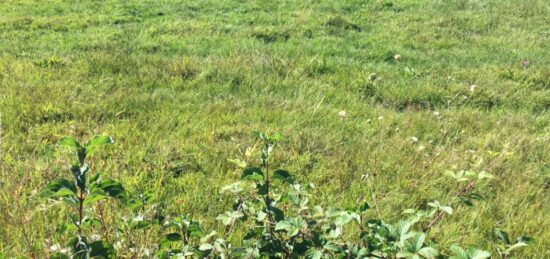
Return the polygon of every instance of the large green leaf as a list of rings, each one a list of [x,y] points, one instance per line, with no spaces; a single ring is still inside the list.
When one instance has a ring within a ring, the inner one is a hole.
[[[113,246],[110,244],[104,241],[96,241],[89,244],[89,256],[92,258],[106,258],[104,259],[111,258],[116,258],[116,252]]]
[[[174,242],[178,242],[182,240],[182,236],[178,233],[170,233],[165,235],[160,239],[159,244],[160,247],[166,247],[170,245],[170,244]]]
[[[108,198],[108,196],[103,193],[99,193],[95,192],[97,193],[92,193],[87,196],[86,197],[83,204],[84,204],[85,207],[98,201]]]
[[[222,221],[223,224],[225,225],[229,225],[233,223],[234,221],[235,220],[244,216],[245,215],[241,212],[237,211],[226,211],[225,213],[218,215],[216,219]]]
[[[322,258],[323,254],[323,251],[318,249],[312,248],[310,248],[310,249],[306,251],[306,258],[311,259],[318,259]]]
[[[245,169],[244,168],[241,178],[244,179],[258,182],[259,181],[263,181],[264,179],[264,175],[261,169],[257,167],[249,167]]]
[[[471,248],[471,247],[466,250],[459,246],[455,245],[454,245],[449,249],[453,252],[453,256],[450,257],[450,259],[483,259],[490,258],[492,254],[486,251],[474,248]]]
[[[453,254],[454,255],[449,258],[451,259],[469,259],[469,256],[466,250],[459,246],[455,245],[454,245],[450,247],[450,249]]]
[[[336,216],[334,220],[334,224],[341,226],[348,224],[354,218],[347,212],[343,211],[339,213],[340,214]]]
[[[499,229],[495,229],[494,231],[497,238],[504,242],[507,245],[511,243],[507,232],[503,230]]]
[[[436,258],[439,254],[438,250],[434,248],[430,247],[425,247],[421,249],[417,252],[417,253],[423,257],[426,258],[430,259],[432,258]]]
[[[469,248],[468,252],[469,252],[471,259],[483,259],[490,258],[492,254],[487,251],[482,250],[473,248]]]
[[[97,185],[96,187],[100,189],[108,196],[119,199],[125,201],[127,198],[127,194],[124,188],[121,183],[118,182],[111,179],[104,179],[106,180],[101,180]]]
[[[187,229],[187,233],[188,231],[190,237],[202,237],[205,235],[203,227],[197,222],[191,222],[188,227]]]
[[[81,146],[80,143],[73,138],[68,136],[60,139],[59,144],[61,146],[68,147],[74,149],[74,151],[78,151],[79,150]]]
[[[46,186],[45,190],[41,193],[41,197],[47,198],[50,197],[69,197],[76,198],[77,189],[73,181],[70,181],[66,179],[58,179],[51,182]]]
[[[272,178],[276,180],[279,180],[283,182],[291,184],[295,182],[294,181],[291,175],[288,171],[280,169],[274,170]]]
[[[297,235],[300,231],[305,229],[307,228],[307,224],[303,219],[299,217],[294,217],[296,218],[291,218],[287,220],[280,221],[276,224],[275,229],[276,230],[285,230],[290,238]]]
[[[109,136],[95,136],[85,144],[86,154],[90,155],[94,154],[98,149],[100,147],[104,145],[113,144],[114,140]]]
[[[426,238],[426,234],[417,232],[413,234],[410,240],[411,245],[412,243],[412,247],[416,253],[417,252],[423,247],[425,238]]]
[[[88,239],[84,236],[78,236],[72,238],[67,242],[67,246],[71,248],[72,252],[72,258],[81,259],[85,259],[89,258],[88,254],[89,252],[89,248],[87,240]]]

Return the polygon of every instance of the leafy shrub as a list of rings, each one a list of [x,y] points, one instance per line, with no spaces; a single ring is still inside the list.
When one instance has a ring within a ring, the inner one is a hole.
[[[74,158],[70,168],[71,173],[73,177],[72,180],[62,178],[49,183],[46,188],[40,195],[45,198],[63,201],[75,212],[69,215],[72,224],[62,223],[59,228],[64,232],[69,232],[73,237],[68,241],[67,246],[71,249],[69,253],[74,258],[105,257],[115,257],[115,252],[113,246],[107,242],[100,240],[93,240],[85,233],[91,233],[93,227],[101,223],[92,215],[88,215],[90,211],[89,209],[93,204],[110,197],[122,200],[126,200],[126,192],[121,184],[111,179],[104,179],[100,173],[92,174],[89,166],[86,161],[92,155],[102,146],[113,143],[112,138],[105,136],[96,136],[86,143],[82,144],[70,137],[65,137],[60,140],[60,145],[67,147],[74,153]],[[58,258],[68,258],[66,254],[58,253],[51,257]]]
[[[279,134],[270,135],[259,132],[254,132],[261,146],[259,165],[253,165],[238,159],[230,161],[242,169],[241,180],[221,188],[221,193],[230,196],[234,200],[231,209],[215,217],[223,227],[223,231],[207,231],[199,221],[180,214],[165,221],[145,211],[154,194],[141,194],[130,200],[121,184],[109,179],[103,179],[100,174],[91,175],[86,161],[100,146],[113,143],[112,138],[101,136],[95,137],[84,145],[71,138],[63,138],[59,144],[70,148],[76,154],[71,169],[74,180],[61,179],[54,181],[47,186],[41,196],[66,202],[76,212],[70,216],[73,225],[62,223],[73,236],[66,245],[70,250],[67,254],[57,253],[53,258],[66,258],[70,255],[75,258],[115,258],[115,246],[107,242],[88,238],[93,231],[93,226],[100,224],[91,214],[89,208],[99,201],[111,197],[120,200],[131,210],[136,208],[140,212],[119,223],[120,238],[131,240],[134,231],[141,230],[145,231],[155,224],[162,225],[164,232],[154,252],[148,251],[133,256],[138,257],[181,258],[320,258],[430,258],[479,259],[492,257],[490,252],[476,248],[453,245],[448,249],[442,248],[434,241],[428,238],[429,230],[446,215],[452,215],[455,207],[461,204],[473,206],[475,201],[482,199],[482,195],[476,192],[476,186],[495,177],[486,172],[462,171],[445,173],[456,180],[460,191],[445,204],[434,199],[426,204],[426,209],[408,209],[403,212],[403,218],[394,224],[378,218],[368,218],[366,212],[371,208],[365,200],[345,209],[325,208],[310,202],[312,184],[301,184],[286,170],[273,168],[271,161],[274,150],[283,136]],[[531,238],[523,236],[512,241],[505,231],[496,229],[495,234],[502,244],[496,245],[501,258],[507,258],[513,250],[526,245]],[[237,228],[247,230],[242,239],[235,243],[232,236]],[[116,245],[120,249],[134,249],[128,246]]]

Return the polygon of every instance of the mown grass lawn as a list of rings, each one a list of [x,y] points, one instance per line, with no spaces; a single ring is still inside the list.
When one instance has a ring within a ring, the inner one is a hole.
[[[495,252],[493,228],[504,228],[515,236],[525,234],[536,238],[531,245],[515,254],[520,258],[542,258],[550,256],[550,1],[540,0],[456,0],[236,1],[232,0],[176,1],[34,1],[12,0],[0,3],[0,256],[43,257],[52,245],[64,239],[54,232],[67,213],[61,209],[44,210],[45,202],[36,196],[50,180],[66,174],[67,154],[57,147],[57,139],[68,134],[84,139],[95,134],[113,135],[117,144],[99,156],[93,167],[124,183],[131,192],[154,192],[163,215],[188,214],[214,228],[223,228],[212,219],[229,206],[227,198],[218,194],[221,187],[239,177],[238,170],[228,159],[243,159],[246,149],[254,146],[251,130],[281,132],[286,136],[275,158],[276,164],[293,172],[300,181],[316,184],[314,200],[324,206],[345,207],[364,197],[372,204],[371,185],[381,215],[390,221],[399,218],[403,209],[419,207],[431,200],[448,201],[457,191],[456,183],[444,175],[445,170],[485,170],[498,177],[478,191],[486,198],[471,207],[461,206],[432,230],[443,248],[452,243],[477,246]],[[113,223],[108,231],[113,231],[121,212],[114,203],[107,207],[106,221]],[[161,231],[156,229],[139,241],[141,245],[154,247]]]

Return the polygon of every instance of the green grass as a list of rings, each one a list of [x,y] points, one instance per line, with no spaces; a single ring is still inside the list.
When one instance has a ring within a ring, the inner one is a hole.
[[[451,243],[476,246],[496,252],[491,245],[493,227],[504,228],[514,235],[527,234],[536,240],[517,254],[518,258],[541,258],[550,256],[550,114],[550,2],[543,0],[478,0],[434,1],[430,0],[262,1],[207,0],[203,1],[0,1],[0,115],[2,126],[0,137],[0,255],[41,258],[58,239],[54,238],[56,224],[64,218],[63,210],[44,210],[44,203],[35,195],[51,180],[65,174],[67,155],[55,145],[61,136],[72,135],[85,139],[97,133],[113,135],[117,144],[96,161],[95,168],[124,183],[132,191],[152,191],[158,194],[164,214],[186,213],[208,223],[213,228],[222,228],[211,220],[230,205],[218,192],[223,185],[239,177],[236,169],[227,159],[242,158],[246,149],[254,145],[250,132],[254,129],[283,132],[287,137],[275,159],[279,165],[292,171],[302,181],[316,184],[315,200],[325,206],[344,206],[364,196],[373,203],[362,175],[370,174],[382,217],[397,220],[402,210],[436,198],[443,202],[457,190],[452,181],[442,174],[449,169],[486,170],[499,177],[485,187],[486,199],[472,208],[460,208],[432,230],[444,248]],[[143,242],[152,248],[161,233],[153,230]],[[113,204],[109,217],[113,224],[118,216]],[[368,77],[374,72],[378,78],[373,83]],[[341,110],[348,112],[344,119],[337,115]],[[402,56],[400,61],[393,60],[396,53]]]

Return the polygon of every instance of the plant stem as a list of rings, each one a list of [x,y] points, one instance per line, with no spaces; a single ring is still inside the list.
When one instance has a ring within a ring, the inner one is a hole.
[[[81,227],[83,216],[83,205],[84,199],[83,190],[81,189],[79,189],[79,208],[78,212],[79,216],[79,222],[77,228],[78,226],[78,234],[79,240],[81,237]]]
[[[224,235],[224,239],[227,239],[228,235],[229,236],[233,229],[236,222],[236,220],[233,220],[230,225],[226,230],[226,231]],[[242,210],[242,206],[244,202],[244,199],[240,197],[239,198],[239,204],[236,211],[238,212]]]
[[[264,200],[265,205],[268,216],[269,223],[268,225],[268,229],[272,237],[273,235],[273,229],[272,225],[276,224],[275,223],[270,209],[270,198],[269,191],[270,187],[269,170],[269,164],[268,160],[269,156],[269,143],[266,143],[264,153],[265,151],[265,157],[263,161],[263,167],[264,165],[266,171],[264,179],[264,183],[266,187],[266,194]]]
[[[369,190],[371,195],[371,199],[373,200],[374,206],[377,213],[378,218],[381,218],[381,213],[380,213],[376,197],[374,191],[373,185],[370,179],[369,172],[366,173],[366,178],[369,186]]]
[[[445,212],[441,211],[439,211],[432,220],[423,230],[425,232],[429,231],[430,229],[442,219],[445,214]],[[454,196],[454,198],[460,197],[462,195],[472,190],[475,186],[476,181],[471,181],[468,185],[464,187],[461,191]]]

